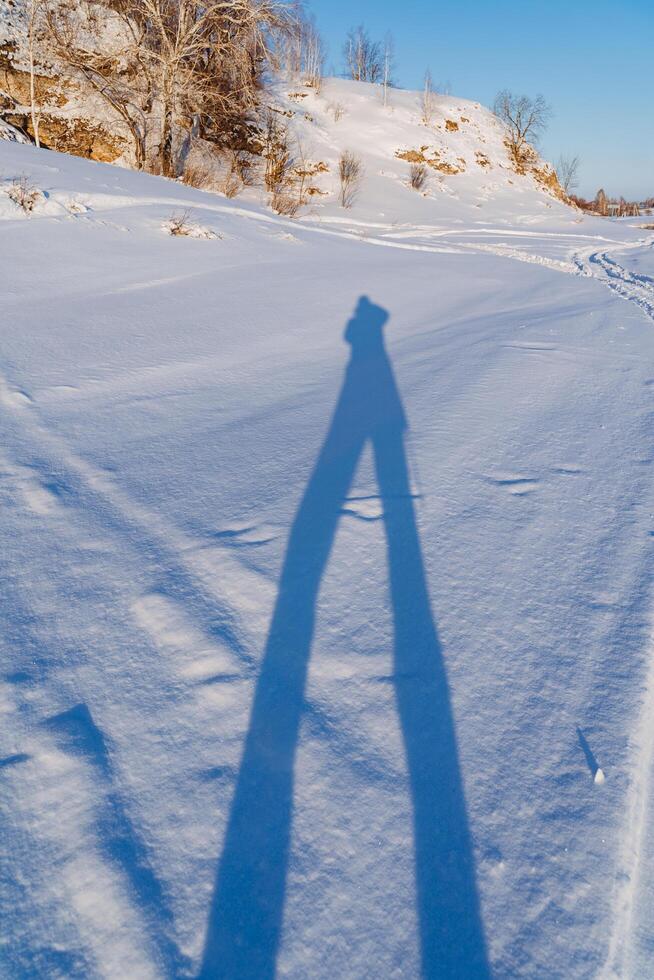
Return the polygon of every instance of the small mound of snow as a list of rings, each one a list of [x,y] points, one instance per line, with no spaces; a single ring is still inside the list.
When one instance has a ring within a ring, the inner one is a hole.
[[[33,184],[26,175],[22,175],[0,185],[0,192],[10,200],[12,204],[26,215],[31,215],[37,207],[45,203],[47,199],[47,194]],[[9,213],[9,217],[15,216]]]
[[[205,226],[200,225],[188,219],[187,215],[172,216],[162,224],[163,230],[172,237],[187,237],[196,239],[211,240],[221,237]]]

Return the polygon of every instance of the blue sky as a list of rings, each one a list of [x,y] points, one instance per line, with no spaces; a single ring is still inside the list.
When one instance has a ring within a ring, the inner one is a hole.
[[[377,0],[358,3],[346,0],[309,0],[308,9],[313,12],[328,47],[326,69],[342,70],[341,44],[348,29],[363,22],[373,37],[381,39],[387,30],[393,35],[396,53],[395,77],[399,86],[418,88],[428,66],[435,81],[450,81],[454,94],[491,105],[498,89],[505,88],[530,95],[542,92],[555,111],[541,145],[546,157],[554,161],[560,153],[579,154],[581,161],[579,193],[592,197],[601,185],[611,195],[623,194],[630,199],[654,195],[654,0],[596,0],[551,0],[547,5],[531,0],[468,0],[447,3],[431,0]]]

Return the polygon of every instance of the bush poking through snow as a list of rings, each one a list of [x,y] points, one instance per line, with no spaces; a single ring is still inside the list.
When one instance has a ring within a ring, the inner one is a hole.
[[[253,160],[251,155],[245,150],[236,149],[231,151],[231,163],[230,161],[231,172],[236,175],[241,182],[243,186],[252,186],[255,182],[255,175],[253,172]]]
[[[412,163],[410,167],[410,186],[417,191],[422,191],[427,183],[428,173],[426,165],[423,163]]]
[[[337,123],[343,116],[345,112],[345,109],[342,103],[338,102],[332,102],[326,107],[331,114],[334,122]]]
[[[170,235],[174,237],[188,237],[196,239],[214,239],[218,237],[214,232],[207,228],[196,224],[191,221],[189,215],[189,210],[173,214],[170,217],[163,225],[164,230]]]
[[[44,200],[44,195],[35,185],[31,183],[26,175],[22,175],[12,182],[7,191],[9,198],[23,210],[27,214],[32,213],[36,205]]]
[[[182,237],[189,235],[189,213],[187,209],[186,211],[171,215],[165,226],[171,236]]]
[[[300,207],[304,202],[298,195],[292,195],[288,193],[282,188],[272,194],[271,201],[271,208],[278,214],[290,217],[294,217]]]
[[[339,172],[340,188],[339,197],[340,203],[343,208],[350,208],[354,202],[359,189],[360,184],[363,174],[363,168],[361,160],[355,154],[350,151],[344,151],[339,160]]]
[[[278,116],[270,109],[266,118],[265,130],[263,137],[263,150],[262,155],[265,160],[265,166],[264,181],[266,190],[273,194],[278,193],[287,179],[293,163],[287,126],[279,122]]]
[[[225,175],[219,184],[219,189],[227,198],[231,199],[237,196],[241,189],[242,183],[237,174],[231,171]]]
[[[427,69],[424,78],[423,90],[421,94],[420,104],[421,108],[421,121],[426,126],[431,126],[437,107],[437,98],[432,79],[431,72]]]
[[[183,179],[184,184],[200,189],[212,189],[215,184],[215,175],[214,170],[210,164],[203,160],[195,158],[191,158],[186,161],[184,168]]]

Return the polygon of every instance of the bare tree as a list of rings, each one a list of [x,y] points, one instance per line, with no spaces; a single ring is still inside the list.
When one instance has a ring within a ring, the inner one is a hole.
[[[302,69],[305,82],[319,93],[322,85],[323,71],[325,56],[324,45],[313,18],[307,18],[302,25],[300,31],[302,42]]]
[[[293,32],[296,23],[289,6],[277,0],[102,0],[94,5],[76,5],[69,0],[48,0],[48,23],[53,49],[59,61],[86,81],[122,118],[133,137],[137,167],[144,167],[146,160],[146,138],[150,130],[156,132],[158,169],[166,176],[177,176],[180,136],[194,131],[215,137],[228,123],[256,109],[266,67],[277,62],[275,48],[278,35]]]
[[[578,186],[578,172],[580,164],[580,159],[578,155],[572,156],[561,155],[558,160],[555,168],[559,182],[565,193],[568,194]]]
[[[382,81],[383,103],[385,108],[388,104],[388,90],[392,85],[392,74],[394,58],[394,42],[391,34],[387,33],[384,40]]]
[[[343,208],[350,208],[354,202],[363,174],[363,168],[361,160],[354,154],[350,151],[344,151],[339,160],[340,198],[340,203]]]
[[[277,113],[269,109],[266,118],[263,139],[263,156],[266,163],[264,177],[264,183],[267,190],[274,194],[279,192],[286,181],[293,165],[288,129],[280,120]]]
[[[430,70],[426,70],[424,78],[423,89],[421,96],[421,114],[422,122],[427,126],[432,123],[436,107],[436,103],[437,99]]]
[[[196,119],[199,126],[215,126],[215,121],[236,111],[253,109],[256,104],[262,65],[273,60],[271,33],[289,26],[288,10],[275,0],[136,0],[118,0],[127,6],[133,21],[147,23],[149,62],[155,79],[160,107],[160,141],[159,148],[162,173],[175,177],[175,130],[189,124],[188,119]]]
[[[533,99],[525,95],[518,96],[504,89],[496,97],[493,109],[494,113],[505,125],[507,132],[507,144],[516,167],[521,170],[531,155],[533,157],[533,148],[546,127],[552,111],[542,95],[538,95]]]
[[[593,202],[596,212],[602,215],[606,215],[608,212],[608,198],[603,188],[600,188],[597,193]]]
[[[525,95],[517,96],[506,89],[497,94],[493,111],[507,126],[516,140],[522,143],[536,144],[540,136],[545,129],[551,115],[551,110],[542,95],[538,95],[533,99]]]
[[[383,76],[384,59],[381,45],[377,42],[372,40],[363,25],[359,25],[358,27],[349,31],[344,47],[344,56],[348,73],[352,80],[376,83],[380,81]]]
[[[28,0],[27,11],[27,48],[29,68],[30,107],[33,134],[36,147],[41,147],[39,131],[41,114],[41,107],[37,96],[36,75],[36,61],[38,45],[42,32],[42,0]]]
[[[64,0],[50,0],[45,6],[45,40],[50,56],[59,67],[76,77],[78,81],[85,83],[113,109],[125,125],[132,138],[136,169],[144,169],[146,162],[147,108],[152,105],[153,95],[152,82],[147,63],[143,63],[141,72],[137,75],[140,59],[138,43],[141,32],[132,23],[127,34],[123,29],[122,17],[117,11],[106,9],[101,23],[96,11],[88,5],[82,5],[78,8]]]

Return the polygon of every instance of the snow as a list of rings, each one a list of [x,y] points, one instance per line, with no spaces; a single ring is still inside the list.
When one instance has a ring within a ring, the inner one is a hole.
[[[321,977],[647,976],[652,964],[652,596],[652,234],[638,224],[583,217],[501,167],[500,143],[483,110],[454,99],[487,142],[494,172],[467,168],[425,199],[401,183],[408,164],[392,156],[412,126],[416,94],[396,93],[388,127],[375,143],[365,126],[380,126],[376,92],[331,81],[310,112],[338,97],[349,106],[342,120],[315,125],[315,156],[330,163],[320,204],[295,221],[274,216],[254,193],[231,201],[168,181],[7,142],[0,143],[0,310],[2,665],[0,676],[1,974],[13,977]],[[351,212],[333,202],[333,161],[346,144],[365,155],[366,180]],[[29,216],[5,193],[9,178],[24,173],[45,196]],[[214,239],[170,236],[163,224],[185,210]]]
[[[1,119],[0,120],[0,140],[4,140],[23,143],[30,143],[27,137],[14,127],[10,126],[8,123]]]

